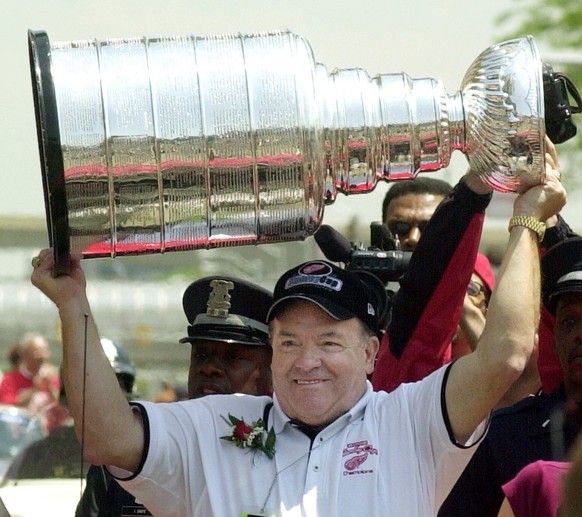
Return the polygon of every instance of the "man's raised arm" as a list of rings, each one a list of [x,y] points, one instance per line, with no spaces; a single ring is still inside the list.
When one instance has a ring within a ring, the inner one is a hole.
[[[449,420],[457,440],[462,443],[472,434],[479,422],[484,419],[523,370],[533,350],[538,327],[540,308],[540,284],[538,234],[525,226],[531,222],[544,221],[560,211],[566,200],[566,193],[559,180],[559,172],[547,165],[545,184],[534,186],[517,196],[514,203],[513,220],[508,246],[488,310],[486,325],[475,352],[459,359],[452,367],[446,388],[446,403]]]
[[[80,265],[80,256],[72,256],[70,273],[56,278],[52,276],[53,256],[52,250],[44,249],[33,261],[34,269],[31,279],[33,284],[56,304],[62,324],[63,362],[62,368],[69,410],[73,416],[77,435],[83,446],[86,459],[93,464],[110,464],[133,472],[137,470],[141,459],[144,445],[144,433],[141,418],[131,410],[100,343],[100,337],[92,317],[86,293],[86,280]]]

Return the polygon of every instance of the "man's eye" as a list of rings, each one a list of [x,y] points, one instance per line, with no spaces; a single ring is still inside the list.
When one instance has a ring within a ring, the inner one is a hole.
[[[563,317],[559,322],[560,326],[565,327],[569,327],[573,325],[574,323],[574,319],[571,317]]]
[[[232,354],[228,356],[228,362],[233,363],[237,362],[238,361],[243,361],[248,360],[247,357],[244,356],[240,354]]]
[[[195,351],[197,352],[193,352],[192,357],[193,358],[197,360],[205,360],[208,356],[209,355],[205,353],[200,351]]]
[[[280,347],[283,348],[292,348],[297,347],[297,343],[293,341],[290,341],[286,340],[288,341],[283,341],[280,343]]]
[[[389,229],[394,236],[399,235],[399,236],[408,235],[412,227],[410,224],[402,221],[394,221],[388,224]]]
[[[338,351],[343,349],[342,345],[336,342],[331,341],[327,341],[323,343],[323,348],[328,351]]]

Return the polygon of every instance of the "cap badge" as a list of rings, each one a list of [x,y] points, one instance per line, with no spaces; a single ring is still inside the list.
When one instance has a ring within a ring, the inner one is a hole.
[[[298,286],[305,285],[319,286],[339,292],[342,291],[343,281],[333,274],[333,270],[328,264],[321,262],[310,262],[305,264],[292,276],[286,280],[284,287],[287,290]]]
[[[231,298],[229,291],[234,289],[234,283],[226,280],[215,279],[210,282],[210,286],[212,289],[208,297],[206,314],[209,316],[227,318],[229,314],[229,310],[231,306],[230,302]]]

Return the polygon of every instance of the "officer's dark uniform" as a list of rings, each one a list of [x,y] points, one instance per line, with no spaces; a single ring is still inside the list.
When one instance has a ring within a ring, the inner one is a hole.
[[[566,422],[562,433],[562,410],[565,398],[562,386],[550,395],[540,392],[521,401],[508,408],[503,408],[493,413],[490,428],[487,435],[441,508],[438,515],[442,517],[464,516],[497,517],[504,495],[501,486],[513,478],[523,467],[537,460],[564,460],[563,453],[573,444],[579,427],[571,422]]]

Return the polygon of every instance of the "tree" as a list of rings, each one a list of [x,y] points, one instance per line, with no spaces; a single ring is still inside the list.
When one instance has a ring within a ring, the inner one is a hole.
[[[578,91],[582,91],[582,1],[576,0],[513,0],[514,5],[496,18],[496,22],[500,28],[507,27],[500,39],[511,39],[529,34],[533,36],[540,47],[544,48],[549,53],[554,53],[567,51],[579,53],[580,59],[577,63],[569,62],[549,62],[555,70],[565,73],[577,87]],[[578,127],[578,133],[576,137],[561,145],[558,150],[565,174],[565,184],[571,190],[582,185],[582,178],[576,178],[576,174],[568,174],[568,172],[582,169],[582,115],[573,115],[573,121]],[[571,97],[569,102],[574,103]]]

